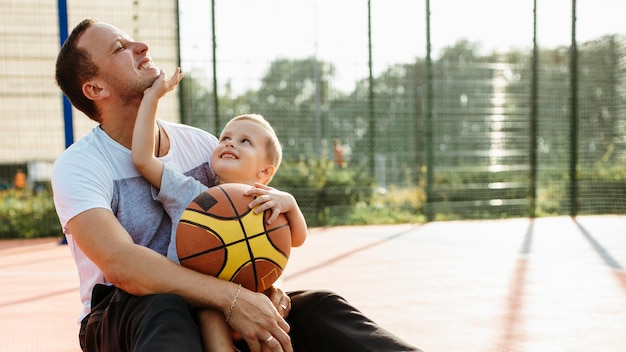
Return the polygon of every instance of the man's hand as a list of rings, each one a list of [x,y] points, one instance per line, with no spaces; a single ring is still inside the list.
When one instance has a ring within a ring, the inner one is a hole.
[[[288,334],[290,327],[275,307],[270,299],[263,294],[241,288],[241,289],[231,313],[229,323],[234,330],[237,331],[246,342],[251,352],[271,351],[278,352],[293,352],[290,338]]]

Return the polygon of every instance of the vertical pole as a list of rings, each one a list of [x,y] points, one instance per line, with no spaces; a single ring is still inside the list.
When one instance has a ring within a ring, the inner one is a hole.
[[[178,91],[179,107],[180,123],[187,123],[187,114],[185,98],[187,96],[185,86],[185,84],[178,84]],[[176,1],[176,25],[177,29],[176,34],[177,56],[177,66],[182,67],[181,47],[180,42],[181,35],[180,34],[181,29],[180,22],[180,1]]]
[[[65,146],[66,148],[73,144],[74,140],[73,126],[72,109],[71,103],[67,97],[64,95],[62,96],[63,102],[64,130],[65,140]],[[68,36],[68,17],[66,0],[58,0],[58,20],[59,30],[60,44],[62,47]]]
[[[429,222],[434,220],[433,186],[434,170],[433,121],[433,79],[431,53],[430,22],[430,0],[426,0],[426,43],[427,47],[426,54],[426,121],[425,126],[426,132],[426,165],[427,169],[426,180],[426,217]]]
[[[570,112],[570,162],[569,167],[570,189],[570,216],[575,217],[578,212],[578,180],[577,175],[578,153],[577,147],[578,133],[578,77],[577,73],[578,69],[578,56],[576,40],[576,0],[572,0],[572,13],[571,36],[570,59],[570,87],[571,91]]]
[[[376,148],[375,137],[375,130],[376,126],[374,110],[374,81],[373,74],[372,43],[371,9],[371,0],[368,0],[368,57],[369,79],[368,111],[369,123],[369,161],[370,175],[375,178],[375,152]]]
[[[317,3],[315,0],[313,4],[314,24],[314,46],[313,67],[315,87],[315,110],[314,114],[315,118],[315,148],[318,152],[318,156],[320,159],[324,158],[322,143],[322,135],[323,137],[322,128],[321,105],[321,75],[318,60],[318,49],[317,26]]]
[[[217,48],[216,37],[216,29],[215,22],[216,18],[215,13],[215,0],[211,0],[211,12],[212,34],[212,59],[213,81],[213,89],[214,111],[214,134],[219,136],[220,127],[218,94],[217,77],[217,59],[216,52]]]
[[[537,0],[534,0],[533,9],[533,45],[531,75],[530,100],[530,161],[529,196],[529,216],[533,219],[536,215],[536,198],[537,176],[537,120],[538,104],[537,100],[538,94],[538,57],[537,34]]]
[[[62,101],[64,121],[64,126],[65,146],[66,148],[72,145],[74,141],[72,107],[71,103],[65,94],[62,94]],[[59,32],[60,46],[62,46],[66,40],[69,34],[68,31],[68,17],[66,0],[58,0],[57,4],[58,10],[58,20]],[[64,234],[59,244],[64,245],[68,245],[67,239]]]
[[[315,148],[319,153],[318,157],[323,158],[324,156],[322,150],[322,129],[321,106],[321,83],[319,65],[317,59],[317,54],[314,54],[313,61],[313,70],[315,86],[314,106],[315,130]]]

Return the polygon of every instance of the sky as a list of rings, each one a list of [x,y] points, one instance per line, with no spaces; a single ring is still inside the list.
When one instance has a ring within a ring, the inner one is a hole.
[[[367,0],[215,0],[218,59],[218,75],[231,77],[234,84],[242,89],[258,82],[270,62],[278,58],[303,58],[315,55],[319,59],[333,62],[339,71],[338,75],[352,82],[367,75],[368,42]],[[533,38],[533,0],[430,0],[432,57],[436,59],[441,49],[451,46],[461,39],[482,43],[482,49],[486,51],[531,47]],[[426,45],[425,0],[372,0],[372,39],[374,70],[378,74],[391,63],[407,63],[425,55]],[[181,48],[184,58],[183,69],[194,67],[210,70],[211,50],[211,0],[180,0],[181,22]],[[577,34],[579,43],[608,34],[626,34],[623,17],[626,12],[626,0],[577,0]],[[571,39],[571,0],[537,0],[538,42],[540,47],[568,46]]]

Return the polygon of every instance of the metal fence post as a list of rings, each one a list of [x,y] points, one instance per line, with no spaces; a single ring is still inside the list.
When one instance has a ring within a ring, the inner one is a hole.
[[[534,0],[533,11],[533,48],[532,57],[531,78],[530,101],[530,168],[529,191],[529,217],[534,218],[536,214],[536,200],[537,178],[537,115],[538,105],[537,101],[538,93],[538,57],[537,34],[537,1]]]
[[[572,0],[572,21],[571,36],[570,59],[570,87],[571,91],[570,110],[570,158],[569,171],[570,185],[569,189],[570,193],[570,216],[576,216],[578,212],[578,180],[577,175],[578,153],[577,143],[578,137],[578,54],[576,40],[576,0]]]
[[[434,221],[435,215],[433,197],[434,158],[433,123],[433,79],[431,53],[430,24],[430,1],[426,0],[426,43],[427,47],[426,60],[426,121],[425,125],[426,143],[426,180],[426,200],[425,209],[427,221]]]

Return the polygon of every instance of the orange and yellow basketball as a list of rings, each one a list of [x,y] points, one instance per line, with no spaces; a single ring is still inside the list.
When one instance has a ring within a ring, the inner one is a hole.
[[[287,264],[291,247],[291,232],[286,218],[283,213],[269,226],[266,220],[271,212],[256,214],[247,206],[254,198],[242,194],[252,186],[243,184],[229,183],[210,188],[193,200],[182,214],[176,235],[176,246],[179,259],[182,265],[200,272],[238,283],[251,290],[262,292],[273,284],[281,274]]]

